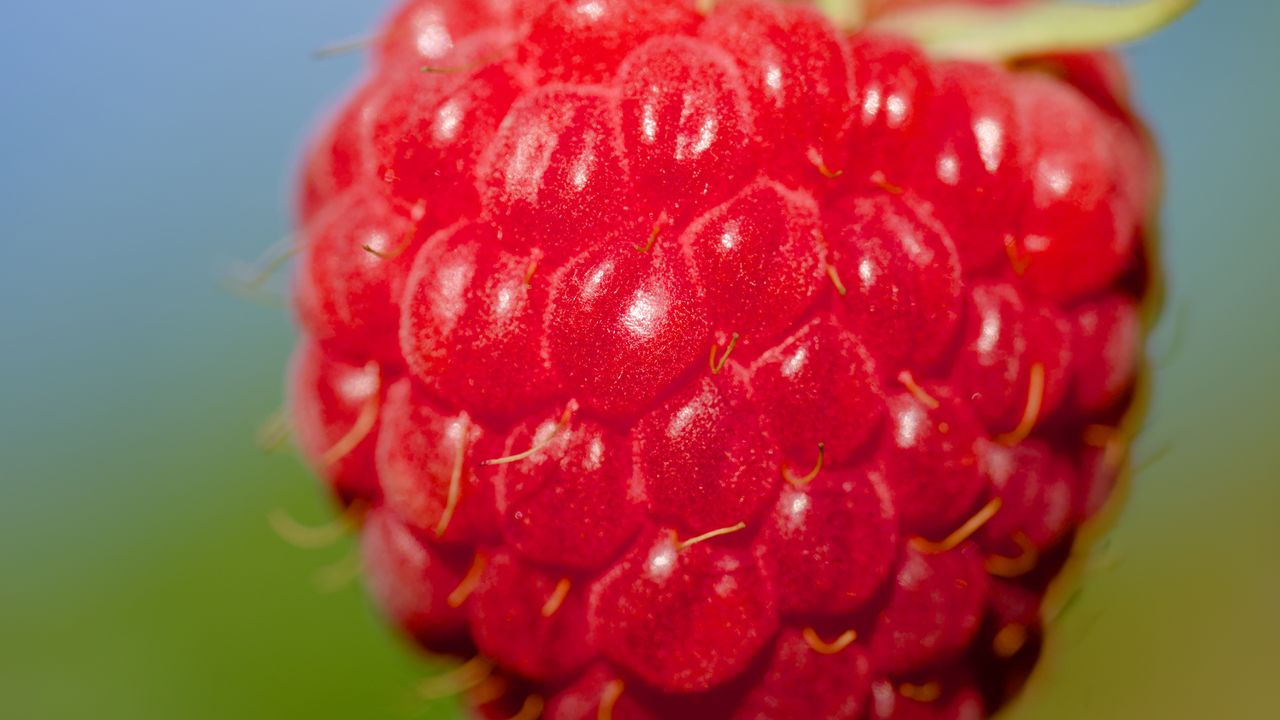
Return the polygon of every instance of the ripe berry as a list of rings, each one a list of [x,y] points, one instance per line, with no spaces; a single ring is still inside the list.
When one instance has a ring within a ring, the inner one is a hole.
[[[533,566],[510,551],[502,550],[487,558],[476,589],[467,600],[474,639],[479,650],[510,671],[535,681],[550,681],[571,677],[589,663],[596,653],[595,647],[588,642],[587,629],[588,616],[586,592],[583,588],[570,586],[564,591],[561,579],[551,572]]]
[[[1015,556],[1028,550],[1041,551],[1051,548],[1069,530],[1072,513],[1072,498],[1075,471],[1067,460],[1042,443],[1029,440],[1012,449],[988,442],[983,445],[984,462],[994,495],[1002,500],[1000,510],[982,529],[984,546],[1003,555]]]
[[[440,397],[482,415],[498,418],[520,417],[530,407],[554,397],[556,390],[554,371],[548,359],[545,320],[548,299],[546,285],[526,282],[533,261],[529,255],[511,251],[499,244],[500,230],[486,223],[468,223],[446,229],[426,242],[427,250],[419,253],[405,286],[399,320],[399,339],[408,368],[424,387]]]
[[[1031,289],[1057,300],[1066,300],[1103,289],[1131,262],[1140,212],[1126,195],[1116,160],[1127,141],[1126,131],[1073,88],[1048,78],[1031,75],[1014,77],[1012,95],[1018,105],[1021,142],[1025,143],[1031,187],[1019,238],[1012,245],[1022,259],[1024,276]]]
[[[381,484],[374,468],[374,439],[380,416],[379,401],[383,379],[377,363],[373,361],[358,365],[326,355],[315,342],[303,342],[296,348],[289,370],[289,413],[293,420],[293,434],[298,448],[316,471],[326,478],[335,494],[343,504],[375,500],[381,495]]]
[[[876,349],[884,371],[896,373],[903,369],[928,369],[952,342],[963,306],[961,269],[956,250],[945,228],[933,219],[930,208],[917,196],[879,192],[843,198],[827,209],[826,230],[831,256],[828,271],[839,297],[834,303],[836,314],[871,347]]]
[[[931,536],[943,535],[959,526],[974,510],[974,501],[985,491],[988,482],[977,454],[980,441],[987,436],[972,407],[964,401],[949,394],[945,387],[932,385],[909,392],[898,392],[887,399],[889,423],[881,443],[881,454],[887,464],[887,483],[894,501],[900,526],[908,532]]]
[[[403,292],[414,250],[419,246],[414,219],[395,210],[387,200],[372,192],[351,191],[326,207],[310,226],[308,251],[296,277],[296,302],[299,315],[317,340],[336,349],[372,355],[376,360],[395,364],[401,354],[397,334],[398,319],[396,309]]]
[[[769,436],[744,384],[731,368],[720,376],[704,377],[690,384],[640,420],[632,432],[637,466],[650,512],[659,519],[691,534],[700,534],[756,516],[780,484],[777,468],[781,459],[773,443],[761,440]]]
[[[780,633],[769,659],[768,667],[760,681],[747,695],[734,717],[751,720],[802,718],[824,718],[832,720],[855,720],[866,716],[870,691],[872,664],[865,650],[855,647],[814,649],[812,640],[806,639],[801,631],[787,629]]]
[[[404,207],[418,207],[438,226],[478,212],[480,201],[470,185],[482,146],[475,142],[476,137],[487,137],[493,133],[524,86],[521,68],[496,63],[464,75],[450,75],[437,82],[423,82],[422,73],[411,72],[409,68],[384,89],[370,132],[371,150],[377,162],[375,172],[385,185],[382,191]]]
[[[1051,307],[1029,307],[1023,294],[1012,283],[974,284],[969,300],[968,319],[954,369],[954,384],[968,392],[973,405],[989,428],[998,432],[1012,431],[1019,423],[1030,403],[1040,419],[1049,417],[1064,397],[1070,368],[1069,326]]]
[[[1084,524],[1106,505],[1125,469],[1125,424],[1143,360],[1143,302],[1153,273],[1143,242],[1158,182],[1156,164],[1114,56],[1089,38],[1137,35],[1151,27],[1102,28],[1099,7],[974,0],[941,15],[936,0],[785,2],[778,0],[411,0],[377,34],[371,73],[312,143],[300,179],[295,307],[304,334],[290,371],[290,408],[299,447],[360,529],[369,595],[389,620],[427,649],[468,660],[434,685],[467,695],[478,717],[574,719],[982,719],[1008,702],[1041,651],[1041,600]],[[1146,0],[1157,10],[1176,11],[1184,0]]]
[[[969,544],[934,555],[909,548],[904,555],[888,600],[877,616],[869,641],[869,648],[877,668],[891,677],[953,659],[964,650],[978,630],[987,597],[987,575],[977,549]]]
[[[680,693],[704,690],[726,681],[743,671],[778,630],[778,611],[767,566],[745,548],[723,547],[706,539],[701,542],[681,541],[674,530],[661,529],[642,534],[638,542],[593,587],[590,604],[592,638],[604,656],[661,690]]]
[[[777,597],[784,611],[800,614],[813,613],[835,616],[850,613],[872,600],[899,559],[900,543],[892,502],[880,468],[868,467],[849,472],[826,471],[811,479],[789,475],[787,484],[781,491],[775,506],[765,521],[757,547],[760,553],[774,562]]]
[[[726,199],[733,188],[743,185],[757,170],[759,150],[750,141],[755,132],[745,81],[731,56],[715,45],[682,36],[657,36],[631,52],[617,72],[621,135],[635,185],[656,225],[687,222],[689,214]]]
[[[931,107],[923,142],[920,191],[929,199],[939,220],[949,231],[963,264],[970,272],[989,271],[1004,259],[1006,240],[1020,231],[1017,204],[1025,201],[1027,169],[1020,165],[1029,158],[1016,143],[1023,141],[1018,133],[1015,100],[1008,88],[1009,79],[998,69],[985,64],[952,62],[937,67],[937,95]]]
[[[817,208],[809,195],[791,192],[773,182],[763,182],[748,187],[725,204],[710,211],[694,222],[678,241],[692,272],[692,281],[705,290],[704,306],[715,328],[724,334],[739,333],[745,345],[762,347],[802,316],[819,289],[824,255],[819,233]],[[735,288],[730,294],[722,289]]]
[[[639,253],[632,245],[606,237],[603,243],[566,263],[549,284],[552,300],[547,314],[550,358],[565,386],[571,388],[585,408],[611,417],[634,419],[668,389],[709,343],[709,322],[703,309],[704,295],[681,256],[666,252]]]
[[[847,39],[852,71],[849,143],[856,148],[848,158],[849,171],[856,179],[887,184],[908,169],[903,166],[903,158],[913,144],[919,141],[926,123],[933,117],[934,80],[926,59],[914,43],[891,36],[859,34]]]
[[[815,319],[760,357],[751,369],[751,386],[780,446],[797,468],[806,467],[818,452],[822,461],[830,466],[844,466],[853,463],[869,439],[879,430],[884,414],[883,390],[873,361],[857,336],[832,319],[820,320]]]
[[[811,181],[840,171],[850,151],[844,137],[851,113],[848,44],[832,24],[811,7],[786,7],[779,3],[750,0],[729,0],[717,4],[698,32],[702,38],[726,50],[742,68],[748,89],[749,102],[756,114],[756,140],[772,157],[769,170]]]
[[[506,447],[507,457],[516,457],[534,446],[540,449],[527,458],[501,465],[495,476],[496,501],[506,541],[523,556],[546,565],[585,569],[597,568],[611,559],[632,536],[643,519],[643,495],[634,485],[631,447],[626,436],[596,421],[580,417],[552,415],[523,425],[512,432]]]
[[[475,542],[493,535],[496,528],[492,484],[479,465],[485,447],[494,447],[482,425],[466,412],[453,413],[439,409],[409,378],[403,378],[387,390],[381,413],[381,424],[377,433],[376,472],[387,506],[407,522],[445,542]]]
[[[362,538],[362,565],[366,574],[369,593],[389,619],[418,641],[431,646],[467,632],[466,613],[451,604],[449,598],[451,591],[462,581],[465,565],[459,563],[448,549],[438,547],[423,538],[393,512],[385,509],[378,509],[369,513],[364,519]]]

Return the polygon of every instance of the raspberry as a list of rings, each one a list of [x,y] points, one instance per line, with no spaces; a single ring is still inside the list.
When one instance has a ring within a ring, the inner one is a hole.
[[[557,382],[546,356],[544,321],[548,298],[546,285],[525,282],[531,261],[498,245],[499,229],[484,223],[467,223],[444,230],[426,243],[428,250],[419,253],[409,275],[399,316],[399,338],[410,373],[430,392],[459,406],[464,404],[478,414],[496,418],[517,416],[524,410],[556,395]],[[503,373],[517,371],[515,378]]]
[[[449,592],[462,581],[465,562],[460,564],[450,551],[433,545],[391,511],[379,508],[365,516],[362,534],[362,564],[366,573],[369,592],[390,619],[411,636],[422,642],[439,645],[465,635],[467,626],[466,613],[449,603]]]
[[[928,198],[937,216],[950,233],[963,264],[972,272],[985,272],[1001,264],[1006,237],[1021,234],[1020,218],[1007,209],[1024,201],[1027,169],[1019,164],[1029,158],[1015,143],[1023,142],[1014,95],[1008,89],[1009,78],[998,69],[985,64],[954,62],[940,65],[935,74],[937,91],[927,121],[932,125],[924,132],[920,192]]]
[[[665,213],[668,222],[685,223],[690,213],[727,199],[729,193],[752,177],[757,168],[759,151],[749,140],[754,134],[753,114],[747,105],[747,87],[731,56],[715,46],[685,37],[660,35],[630,53],[618,71],[622,138],[636,188],[653,217],[654,224],[660,226]]]
[[[942,11],[934,0],[783,2],[779,0],[411,0],[391,16],[375,44],[373,70],[308,150],[297,204],[301,253],[293,290],[303,337],[288,375],[296,442],[359,528],[369,595],[388,620],[426,649],[468,660],[432,685],[466,695],[480,718],[981,719],[1005,705],[1038,659],[1042,600],[1086,523],[1107,503],[1124,472],[1125,430],[1142,364],[1150,258],[1143,245],[1158,183],[1155,157],[1108,43],[1137,36],[1185,8],[1185,0],[1148,0],[1145,13],[1103,6],[976,0]]]
[[[860,468],[852,472],[826,471],[806,482],[794,481],[782,489],[771,515],[766,520],[757,545],[760,554],[776,562],[775,579],[778,599],[784,611],[838,616],[852,612],[871,601],[898,560],[899,536],[891,499],[880,468]]]
[[[542,421],[528,423],[512,432],[506,450],[509,456],[536,445],[542,449],[524,460],[501,465],[494,477],[497,505],[502,520],[504,536],[519,554],[536,562],[590,570],[606,564],[634,536],[644,517],[643,502],[633,487],[631,445],[626,435],[594,421],[574,417],[562,426],[560,418],[550,417]]]
[[[884,414],[883,393],[874,362],[856,335],[829,318],[814,320],[796,331],[785,341],[765,353],[751,367],[750,382],[758,403],[769,410],[767,417],[775,437],[791,463],[799,467],[811,462],[818,447],[824,464],[834,467],[853,464],[870,437],[878,430]]]
[[[930,554],[911,548],[905,552],[888,599],[877,615],[868,644],[877,669],[890,675],[906,674],[923,667],[942,664],[953,659],[966,649],[977,631],[987,599],[987,577],[978,548],[966,544],[947,552]]]
[[[803,632],[793,629],[781,631],[770,655],[768,668],[759,682],[749,693],[735,714],[735,718],[823,718],[848,720],[865,716],[871,684],[871,664],[867,652],[852,646],[835,651],[814,652],[812,645],[814,641],[806,638]]]
[[[732,373],[700,378],[642,418],[632,432],[642,495],[658,520],[693,535],[734,524],[761,511],[776,488],[779,456],[774,444],[760,439],[769,437],[749,396],[747,386]]]
[[[723,547],[709,539],[701,542],[681,541],[673,530],[653,530],[642,534],[639,542],[593,585],[590,597],[592,636],[603,655],[657,688],[678,693],[706,690],[741,673],[777,630],[780,621],[767,561],[751,554],[747,548]]]
[[[955,248],[945,228],[939,225],[922,199],[915,196],[880,193],[841,198],[828,209],[826,233],[830,249],[829,273],[841,300],[833,308],[844,324],[857,332],[865,342],[876,347],[885,370],[928,368],[951,343],[963,308],[961,269]]]
[[[550,571],[535,566],[508,550],[500,550],[487,558],[476,589],[468,599],[473,636],[479,650],[513,672],[534,681],[552,681],[571,677],[588,664],[597,652],[595,644],[588,641],[588,618],[587,597],[572,591],[552,606],[560,579]]]

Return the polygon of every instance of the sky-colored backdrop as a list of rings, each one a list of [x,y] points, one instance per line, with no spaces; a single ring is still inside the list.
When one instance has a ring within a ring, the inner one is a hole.
[[[409,688],[424,667],[374,621],[356,587],[325,595],[311,584],[314,571],[341,558],[346,548],[308,554],[283,545],[266,527],[267,512],[283,507],[308,520],[324,518],[319,495],[291,455],[263,457],[252,447],[253,428],[279,403],[281,370],[292,336],[283,312],[241,303],[218,289],[217,274],[287,232],[287,188],[303,128],[360,68],[359,56],[312,61],[314,47],[363,32],[384,10],[383,3],[352,0],[66,0],[6,4],[0,90],[0,716],[16,718],[410,718],[449,710],[417,703]],[[1280,3],[1264,0],[1207,0],[1180,25],[1131,50],[1140,98],[1164,143],[1170,176],[1164,221],[1172,313],[1185,319],[1178,343],[1167,321],[1152,343],[1161,359],[1151,422],[1136,455],[1155,460],[1138,476],[1126,514],[1077,605],[1058,629],[1056,649],[1030,698],[1008,715],[1019,719],[1267,718],[1280,661],[1280,390],[1279,289],[1280,98],[1274,73],[1280,66]]]

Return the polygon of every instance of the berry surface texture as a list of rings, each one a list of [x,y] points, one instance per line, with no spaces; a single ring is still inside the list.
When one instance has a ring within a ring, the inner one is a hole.
[[[459,659],[434,691],[458,695],[474,717],[562,720],[976,720],[994,715],[1019,692],[1045,650],[1054,591],[1087,546],[1093,522],[1119,499],[1142,394],[1145,338],[1160,288],[1152,240],[1160,179],[1157,153],[1131,102],[1123,66],[1111,46],[1150,33],[1190,3],[1161,1],[1108,6],[1014,0],[821,2],[766,0],[415,0],[398,5],[370,40],[365,77],[310,141],[299,181],[293,304],[303,333],[287,376],[295,440],[359,535],[365,587],[380,613],[424,651]]]

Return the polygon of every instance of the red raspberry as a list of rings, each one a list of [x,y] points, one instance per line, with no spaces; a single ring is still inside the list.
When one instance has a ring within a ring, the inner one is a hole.
[[[592,585],[590,602],[593,640],[605,657],[659,689],[679,693],[703,691],[732,678],[744,670],[776,632],[780,623],[768,560],[752,554],[748,549],[706,541],[695,543],[680,539],[674,530],[659,530],[644,532],[634,547]]]
[[[1154,157],[1113,56],[1086,43],[1092,9],[1073,9],[1070,55],[1051,26],[1034,35],[1044,47],[1008,32],[1041,23],[1042,2],[975,0],[945,26],[930,25],[935,0],[824,1],[819,8],[776,0],[412,0],[391,17],[376,46],[373,71],[309,150],[299,198],[301,252],[294,297],[304,336],[289,375],[297,443],[360,527],[368,592],[387,618],[426,648],[470,660],[441,684],[469,695],[479,716],[502,718],[981,718],[1003,706],[1037,658],[1042,599],[1084,523],[1105,505],[1124,468],[1126,421],[1142,361],[1148,255],[1141,246],[1157,183]]]
[[[369,594],[404,631],[421,642],[440,644],[466,634],[467,625],[466,613],[449,603],[449,594],[462,580],[466,565],[457,561],[456,554],[429,542],[392,512],[385,509],[370,511],[364,519],[362,535],[362,563],[366,575]]]

